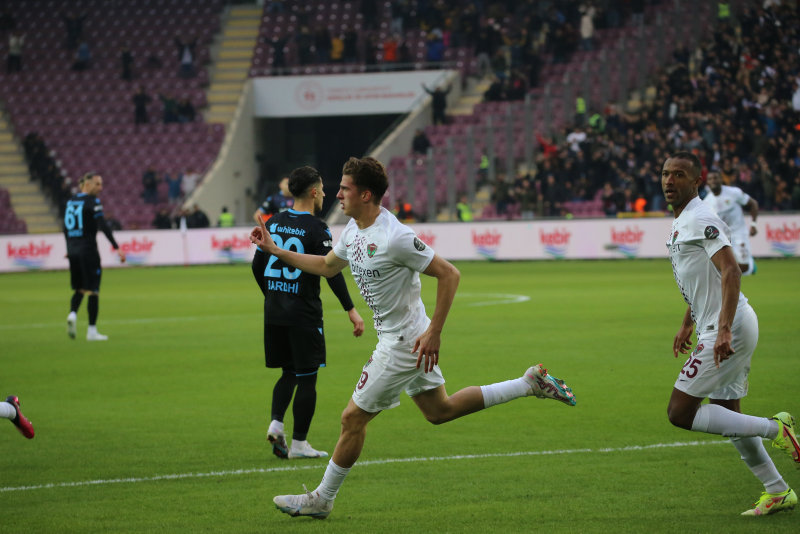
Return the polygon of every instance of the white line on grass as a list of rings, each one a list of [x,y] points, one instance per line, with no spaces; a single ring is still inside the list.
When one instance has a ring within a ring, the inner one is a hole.
[[[640,451],[667,448],[690,447],[731,443],[727,440],[718,440],[714,441],[701,441],[662,443],[647,445],[637,445],[614,448],[591,448],[512,452],[422,457],[394,458],[360,461],[356,466],[383,465],[395,463],[414,463],[492,458],[501,458],[525,456],[537,456],[590,453],[606,453]],[[0,493],[7,492],[17,492],[44,489],[63,488],[126,483],[152,482],[157,481],[230,476],[316,469],[326,468],[326,462],[312,465],[294,465],[282,467],[241,469],[209,472],[203,473],[183,473],[163,475],[158,475],[150,477],[135,477],[41,484],[37,485],[10,487],[0,487]]]
[[[465,304],[467,306],[473,306],[471,307],[505,304],[511,304],[529,301],[531,297],[526,295],[505,294],[493,293],[459,293],[458,296],[465,297],[485,297],[489,299],[482,301]]]

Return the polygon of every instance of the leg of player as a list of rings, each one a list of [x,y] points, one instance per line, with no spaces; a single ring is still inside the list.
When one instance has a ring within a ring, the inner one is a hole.
[[[67,318],[67,333],[70,338],[75,339],[77,330],[76,331],[77,323],[77,312],[82,302],[84,294],[81,290],[75,290],[70,302],[70,312]]]
[[[328,457],[328,452],[314,449],[307,440],[308,434],[315,410],[316,402],[316,381],[319,368],[301,370],[296,373],[297,386],[293,403],[293,409],[294,425],[291,445],[288,455],[289,459],[302,458],[319,458]]]
[[[96,326],[97,318],[99,311],[99,294],[95,292],[89,293],[87,306],[89,318],[89,322],[86,339],[89,341],[104,341],[108,339],[108,336],[99,333]]]
[[[267,439],[272,445],[273,454],[282,459],[287,459],[289,456],[289,452],[285,437],[283,418],[293,397],[296,384],[296,380],[295,373],[292,367],[283,367],[281,376],[273,388],[272,405],[271,409],[272,419],[267,434]]]
[[[800,462],[800,447],[794,433],[794,418],[784,411],[769,419],[740,413],[740,399],[724,400],[711,399],[709,404],[701,405],[702,400],[674,389],[668,408],[668,414],[671,422],[676,426],[690,430],[731,437],[743,460],[757,478],[764,484],[765,492],[752,509],[746,511],[741,515],[763,515],[793,508],[797,501],[797,496],[788,486],[777,471],[773,462],[764,449],[761,438],[773,439],[773,446],[786,451],[796,462]]]
[[[34,429],[32,423],[25,417],[21,411],[18,397],[14,396],[8,396],[5,402],[0,402],[0,417],[8,419],[12,422],[24,437],[31,439],[34,437]]]
[[[441,424],[495,405],[507,402],[521,397],[532,396],[557,400],[571,406],[577,403],[571,389],[561,380],[552,376],[539,364],[528,369],[522,377],[484,386],[471,386],[464,388],[449,396],[443,385],[412,397],[428,421],[434,424]]]
[[[329,515],[333,507],[333,502],[350,469],[355,463],[360,455],[365,440],[367,424],[381,412],[373,413],[367,412],[359,408],[351,398],[342,415],[342,429],[332,458],[329,462],[320,485],[312,493],[307,490],[304,494],[296,495],[283,495],[274,497],[273,501],[278,509],[294,517],[301,516],[306,516],[323,519]]]

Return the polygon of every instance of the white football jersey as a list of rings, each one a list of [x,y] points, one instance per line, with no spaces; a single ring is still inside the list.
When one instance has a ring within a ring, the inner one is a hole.
[[[723,222],[727,224],[731,232],[738,233],[742,231],[748,231],[745,221],[743,211],[743,206],[747,205],[751,198],[747,193],[737,187],[723,185],[719,195],[714,195],[710,188],[707,188],[708,193],[704,199]]]
[[[724,247],[731,246],[728,226],[711,210],[710,206],[696,197],[689,202],[679,216],[673,220],[671,231],[666,243],[672,264],[674,276],[685,302],[691,307],[692,318],[695,323],[698,336],[709,331],[716,331],[722,300],[721,275],[710,258]],[[740,291],[738,306],[748,301]]]
[[[353,219],[347,224],[333,250],[337,257],[347,260],[356,283],[364,300],[373,312],[374,326],[379,335],[383,333],[399,333],[407,330],[416,333],[427,327],[428,320],[420,294],[421,288],[419,273],[425,270],[433,259],[434,251],[420,240],[409,227],[399,222],[395,216],[385,208],[381,208],[381,212],[370,227],[360,230]]]

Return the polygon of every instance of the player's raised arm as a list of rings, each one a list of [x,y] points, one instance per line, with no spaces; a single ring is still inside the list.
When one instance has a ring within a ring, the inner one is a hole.
[[[277,257],[282,261],[305,272],[329,278],[341,272],[347,264],[347,260],[342,260],[331,251],[325,256],[319,256],[308,254],[303,254],[278,247],[273,240],[266,228],[264,221],[259,218],[258,222],[259,226],[253,229],[250,236],[250,240],[266,253]]]

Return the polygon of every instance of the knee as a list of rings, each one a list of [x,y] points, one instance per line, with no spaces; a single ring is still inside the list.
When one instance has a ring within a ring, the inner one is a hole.
[[[450,420],[450,418],[446,417],[442,414],[438,413],[425,413],[424,416],[428,422],[434,425],[440,425]]]
[[[679,410],[672,406],[668,406],[667,411],[668,418],[671,424],[677,427],[682,428],[687,430],[691,430],[693,418],[693,414],[690,418],[684,411]]]
[[[346,408],[341,415],[341,423],[342,433],[358,433],[363,431],[365,425],[362,418],[352,411]]]

